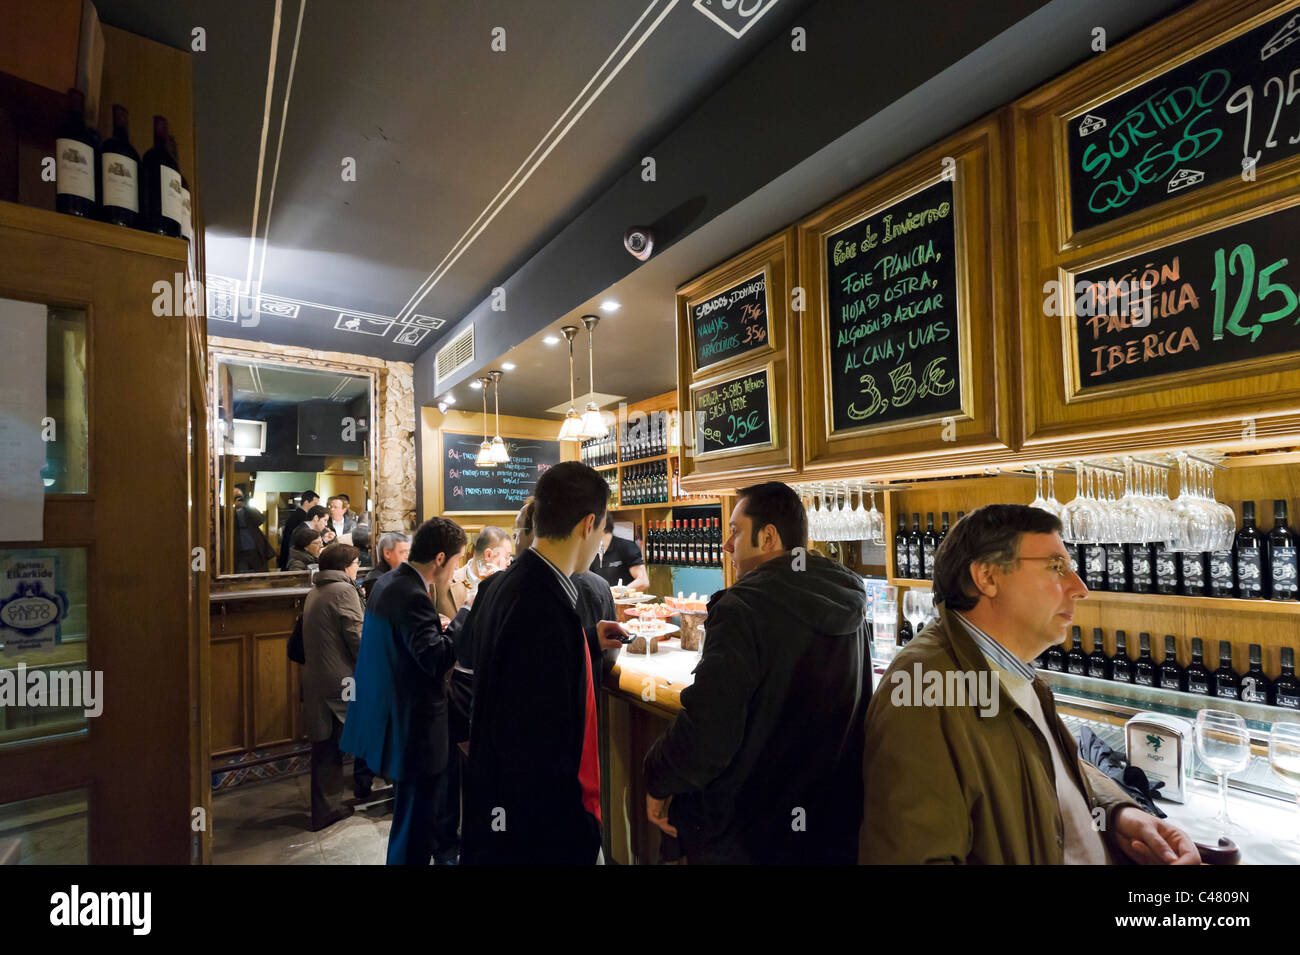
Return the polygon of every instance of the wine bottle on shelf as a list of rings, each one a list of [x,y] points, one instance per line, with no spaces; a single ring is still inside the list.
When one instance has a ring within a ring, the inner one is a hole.
[[[99,142],[97,134],[84,123],[85,102],[84,94],[76,89],[69,89],[67,95],[67,115],[57,131],[55,144],[56,210],[61,213],[92,219],[98,217],[99,207],[96,184],[96,174]]]
[[[1150,633],[1142,632],[1139,636],[1139,656],[1133,665],[1133,682],[1138,685],[1153,687],[1157,685],[1157,667],[1151,655],[1150,642]]]
[[[1297,536],[1287,525],[1287,500],[1274,500],[1274,525],[1268,536],[1268,558],[1271,580],[1271,598],[1275,600],[1296,600],[1300,594],[1300,585],[1297,578]]]
[[[99,162],[100,180],[101,214],[104,221],[114,225],[132,228],[138,225],[139,201],[139,155],[129,141],[129,115],[126,107],[116,104],[112,108],[113,134],[103,143]]]
[[[143,156],[141,175],[141,209],[146,230],[177,238],[181,236],[182,202],[183,198],[180,171],[167,149],[168,125],[166,117],[155,115],[154,120],[154,145]]]
[[[1042,657],[1044,669],[1056,672],[1064,672],[1066,669],[1066,655],[1064,650],[1060,644],[1052,644],[1044,653]]]
[[[908,543],[909,565],[908,576],[912,579],[923,579],[923,554],[922,533],[920,529],[920,518],[919,513],[913,513],[913,528],[908,536]]]
[[[1111,542],[1104,545],[1107,570],[1107,590],[1114,592],[1129,592],[1131,588],[1129,578],[1127,556],[1125,546],[1118,542]]]
[[[723,567],[723,553],[722,549],[723,539],[720,518],[713,518],[714,527],[713,544],[713,566],[718,567]]]
[[[1110,659],[1110,671],[1111,679],[1116,682],[1129,683],[1135,682],[1135,667],[1127,652],[1126,635],[1125,630],[1116,630],[1116,647],[1114,655]]]
[[[1202,638],[1192,638],[1192,659],[1185,671],[1186,685],[1186,691],[1193,694],[1214,696],[1214,676],[1203,664]]]
[[[1186,690],[1186,670],[1178,663],[1176,647],[1176,640],[1174,636],[1168,633],[1165,637],[1165,647],[1164,656],[1158,671],[1158,686],[1164,689]]]
[[[950,527],[949,512],[944,511],[941,516],[942,521],[941,530],[939,534],[939,543],[942,544],[942,541],[946,538],[950,531]],[[931,575],[933,575],[933,569],[931,569]]]
[[[1240,698],[1244,701],[1265,704],[1271,704],[1273,700],[1273,691],[1272,682],[1265,674],[1262,665],[1262,652],[1260,644],[1249,644],[1249,670],[1242,676]]]
[[[1208,553],[1199,551],[1184,551],[1179,554],[1180,569],[1182,578],[1182,591],[1184,595],[1193,596],[1209,596],[1208,577]]]
[[[1235,582],[1237,595],[1242,598],[1255,599],[1266,597],[1266,537],[1256,528],[1255,501],[1244,501],[1242,505],[1242,526],[1235,536],[1234,547]]]
[[[1220,640],[1219,645],[1219,667],[1213,672],[1214,682],[1214,694],[1217,698],[1234,699],[1240,699],[1241,683],[1240,677],[1232,667],[1232,647],[1228,641]]]
[[[180,175],[181,189],[181,218],[180,223],[181,237],[188,241],[192,240],[192,217],[193,211],[192,196],[187,179],[181,171]],[[175,164],[178,171],[180,170],[178,151],[174,136],[169,135],[167,139],[168,154]]]
[[[934,556],[940,540],[934,526],[934,512],[927,512],[927,528],[922,537],[922,569],[923,579],[930,579],[933,574]]]
[[[1130,543],[1125,545],[1128,568],[1128,580],[1130,593],[1151,593],[1155,588],[1154,569],[1154,559],[1151,545],[1147,543]]]
[[[1232,549],[1226,549],[1208,552],[1208,570],[1207,587],[1209,596],[1223,598],[1232,598],[1235,594],[1235,572]]]
[[[1106,554],[1104,545],[1097,543],[1086,543],[1081,545],[1080,554],[1084,564],[1084,581],[1089,590],[1101,591],[1107,589],[1107,577]]]
[[[1082,578],[1084,576],[1082,570],[1080,550],[1078,545],[1073,542],[1065,542],[1065,546],[1070,560],[1071,571]]]
[[[1169,551],[1164,542],[1159,542],[1154,545],[1155,555],[1155,571],[1156,577],[1155,592],[1161,594],[1180,594],[1180,581],[1178,556],[1176,552]]]
[[[1092,638],[1092,652],[1087,656],[1086,672],[1088,676],[1097,679],[1110,679],[1111,675],[1110,660],[1104,652],[1103,637],[1103,632],[1101,628],[1094,628]]]
[[[1066,655],[1066,672],[1077,675],[1087,675],[1088,659],[1082,648],[1081,628],[1074,625],[1071,629],[1071,646]]]
[[[895,572],[898,577],[907,577],[909,573],[909,561],[908,538],[905,515],[900,514],[898,520],[898,529],[894,538],[895,552]]]
[[[1284,646],[1281,650],[1281,662],[1280,675],[1273,683],[1273,704],[1279,707],[1295,710],[1300,710],[1300,681],[1296,677],[1294,671],[1294,648]]]

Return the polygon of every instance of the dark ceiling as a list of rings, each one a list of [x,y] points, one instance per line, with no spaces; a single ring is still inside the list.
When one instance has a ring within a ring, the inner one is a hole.
[[[407,361],[431,347],[622,174],[639,167],[642,155],[803,9],[811,0],[752,0],[732,7],[730,31],[699,7],[730,17],[714,0],[391,0],[361,5],[345,0],[95,0],[103,21],[187,50],[195,26],[206,32],[206,51],[194,55],[195,110],[209,283],[217,298],[210,307],[209,330],[216,335],[328,349]],[[229,305],[235,294],[244,296],[244,315]],[[745,22],[738,11],[758,11]]]

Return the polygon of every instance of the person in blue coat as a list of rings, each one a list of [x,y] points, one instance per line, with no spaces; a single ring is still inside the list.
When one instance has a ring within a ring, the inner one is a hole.
[[[427,865],[432,857],[454,853],[455,848],[436,845],[435,808],[440,786],[447,785],[448,733],[445,675],[455,663],[454,641],[441,624],[429,591],[445,588],[459,566],[466,541],[464,530],[448,519],[435,517],[420,526],[412,539],[409,559],[382,577],[375,586],[368,601],[355,674],[355,698],[349,705],[340,748],[361,758],[376,773],[394,782],[394,816],[388,843],[387,864]]]

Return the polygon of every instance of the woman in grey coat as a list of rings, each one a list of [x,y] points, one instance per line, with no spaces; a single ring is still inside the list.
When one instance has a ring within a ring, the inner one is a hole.
[[[304,669],[302,679],[303,723],[311,744],[311,827],[314,832],[353,814],[353,808],[342,806],[343,783],[342,754],[338,745],[348,706],[344,699],[344,681],[353,678],[363,628],[363,607],[355,583],[359,565],[359,551],[351,545],[333,542],[319,553],[317,573],[303,610]]]

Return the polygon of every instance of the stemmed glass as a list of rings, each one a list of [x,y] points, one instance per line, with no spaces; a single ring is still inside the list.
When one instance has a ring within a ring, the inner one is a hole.
[[[1220,833],[1239,833],[1245,830],[1229,818],[1227,798],[1227,775],[1242,770],[1248,765],[1250,757],[1250,736],[1243,718],[1232,712],[1204,708],[1197,713],[1195,728],[1196,749],[1200,757],[1217,775],[1219,790],[1219,811],[1212,819],[1208,818],[1201,820],[1216,826]]]
[[[1288,722],[1274,722],[1269,736],[1268,753],[1270,767],[1281,782],[1295,793],[1297,809],[1297,831],[1294,839],[1280,838],[1276,840],[1277,844],[1294,851],[1300,851],[1300,723]]]
[[[1101,535],[1101,509],[1094,495],[1094,481],[1092,471],[1081,461],[1075,461],[1075,467],[1077,486],[1076,497],[1064,507],[1061,516],[1066,539],[1076,543],[1103,543]]]
[[[919,635],[922,623],[927,619],[929,610],[926,604],[932,601],[930,593],[913,588],[908,590],[904,595],[903,613],[905,618],[911,623],[914,637]]]
[[[883,514],[877,510],[875,497],[876,491],[872,487],[871,492],[871,504],[868,516],[870,520],[869,529],[869,537],[874,544],[883,545],[885,541],[884,531],[885,531]]]
[[[853,521],[853,539],[860,540],[867,539],[870,534],[871,524],[870,514],[864,506],[864,490],[858,486],[858,503],[852,513]]]

